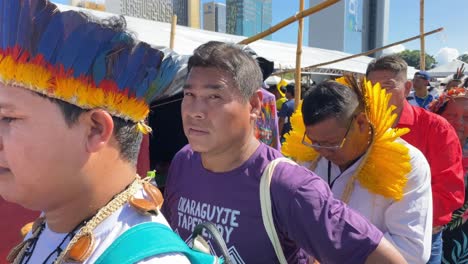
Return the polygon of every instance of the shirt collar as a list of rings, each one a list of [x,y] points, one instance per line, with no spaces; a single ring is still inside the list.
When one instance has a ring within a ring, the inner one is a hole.
[[[414,123],[414,111],[411,105],[405,100],[402,112],[397,126],[406,126],[413,125]]]

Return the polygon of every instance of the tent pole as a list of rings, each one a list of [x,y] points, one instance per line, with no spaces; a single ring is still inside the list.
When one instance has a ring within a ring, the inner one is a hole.
[[[421,46],[420,51],[420,68],[421,70],[425,70],[425,45],[424,26],[424,0],[420,0],[420,36],[421,34],[420,40],[420,44]]]
[[[171,28],[170,39],[170,49],[173,50],[174,50],[174,45],[175,35],[177,19],[177,15],[173,15],[172,18]]]
[[[302,71],[308,71],[316,68],[335,63],[362,56],[365,56],[388,48],[420,38],[421,34],[418,34],[418,35],[410,38],[387,45],[382,47],[367,51],[362,53],[349,56],[335,60],[317,64],[310,66],[302,68]],[[422,35],[426,36],[431,35],[442,31],[445,29],[442,27],[435,30],[428,32],[427,32]],[[279,75],[290,72],[295,72],[295,68],[290,70],[285,70],[276,72],[271,75]]]
[[[294,109],[297,110],[301,97],[301,57],[302,53],[303,31],[303,18],[300,18],[298,22],[298,36],[297,41],[296,60],[296,64],[295,85]],[[299,12],[303,12],[304,8],[304,0],[299,0],[300,4],[299,8]]]
[[[239,42],[238,44],[242,44],[246,45],[263,38],[296,21],[302,18],[310,15],[320,11],[340,1],[341,0],[327,0],[315,6],[300,12],[295,15],[288,18],[266,30],[251,37],[245,39]]]

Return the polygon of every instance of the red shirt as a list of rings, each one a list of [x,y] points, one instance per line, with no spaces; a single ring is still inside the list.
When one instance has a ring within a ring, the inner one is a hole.
[[[0,197],[0,259],[0,263],[5,263],[7,255],[11,249],[22,241],[21,233],[20,232],[22,227],[26,224],[34,221],[40,214],[37,212],[30,211],[18,205],[8,202],[4,200]]]
[[[422,108],[413,106],[406,101],[397,128],[402,128],[406,127],[411,129],[410,133],[406,134],[402,138],[420,150],[425,156],[430,166],[432,178],[431,182],[433,199],[433,226],[441,226],[450,222],[453,211],[460,208],[463,204],[464,200],[464,179],[461,148],[458,137],[454,129],[443,117],[427,111]]]

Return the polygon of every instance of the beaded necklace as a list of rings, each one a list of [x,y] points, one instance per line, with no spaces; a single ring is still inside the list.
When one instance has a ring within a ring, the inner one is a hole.
[[[65,262],[80,262],[88,257],[93,251],[95,241],[94,240],[93,231],[99,224],[129,201],[141,186],[143,181],[138,176],[125,190],[118,194],[107,204],[98,211],[89,221],[85,221],[81,223],[71,232],[67,234],[63,240],[51,254],[45,259],[43,263],[46,263],[54,253],[58,254],[57,258],[55,259],[54,264],[61,264]],[[40,218],[38,220],[33,228],[32,235],[29,239],[24,241],[12,250],[6,259],[11,263],[16,264],[22,264],[25,259],[27,264],[32,255],[37,242],[45,227],[45,218]],[[63,251],[61,247],[70,236],[72,238]]]

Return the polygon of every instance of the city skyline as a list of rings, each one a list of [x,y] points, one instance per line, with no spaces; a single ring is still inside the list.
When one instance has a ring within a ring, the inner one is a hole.
[[[435,1],[426,1],[425,6],[425,30],[428,31],[441,27],[446,28],[443,32],[435,34],[426,38],[426,52],[431,55],[435,56],[439,63],[442,64],[462,54],[467,53],[468,34],[463,34],[463,19],[458,15],[454,14],[453,10],[457,10],[457,13],[463,14],[468,10],[468,6],[464,0],[450,0],[445,2]],[[390,3],[390,16],[388,37],[386,45],[419,34],[419,0],[392,0]],[[272,0],[272,26],[293,15],[298,11],[299,5],[299,1],[290,1]],[[294,23],[276,32],[272,36],[272,40],[287,43],[296,44],[297,40],[297,23]],[[392,48],[393,53],[407,49],[413,50],[419,49],[420,41],[417,40]],[[308,45],[309,18],[304,19],[303,44]],[[56,0],[53,2],[63,3],[68,2],[68,0]],[[213,0],[201,0],[201,7],[205,2],[210,2]],[[309,8],[309,1],[305,0],[305,8]],[[223,0],[219,0],[220,3],[227,3]],[[94,0],[98,2],[103,0]]]

